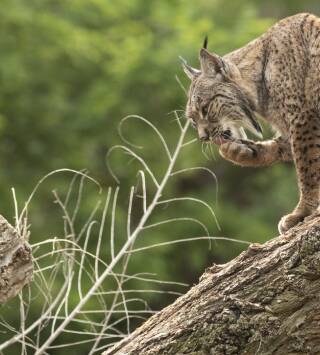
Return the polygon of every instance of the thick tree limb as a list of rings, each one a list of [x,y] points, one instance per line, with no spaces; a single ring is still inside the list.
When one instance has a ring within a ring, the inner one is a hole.
[[[8,222],[5,218],[0,215],[0,304],[6,302],[11,298],[17,295],[26,284],[31,280],[33,272],[33,267],[31,250],[27,243]]]
[[[287,233],[262,245],[254,244],[232,261],[223,265],[214,265],[204,273],[199,284],[195,286],[185,295],[177,299],[174,303],[152,317],[128,337],[103,355],[120,354],[211,354],[218,355],[226,354],[267,355],[320,354],[320,216],[317,216],[292,229]]]

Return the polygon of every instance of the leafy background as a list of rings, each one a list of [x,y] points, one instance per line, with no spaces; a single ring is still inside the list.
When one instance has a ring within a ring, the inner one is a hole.
[[[181,70],[177,56],[182,55],[194,66],[198,66],[198,51],[205,34],[209,34],[209,49],[222,55],[245,44],[259,35],[280,18],[299,12],[320,12],[320,3],[315,0],[260,1],[256,0],[201,0],[194,2],[183,0],[68,0],[2,0],[0,10],[0,177],[1,213],[13,223],[14,210],[11,187],[15,187],[18,201],[22,204],[40,178],[51,170],[67,167],[78,170],[87,169],[105,188],[116,185],[106,167],[106,153],[110,147],[120,142],[117,126],[121,118],[132,113],[146,117],[165,134],[172,148],[177,138],[176,125],[172,111],[184,109],[185,95],[177,83],[176,75],[186,87],[188,83]],[[221,226],[221,232],[214,223],[210,223],[210,234],[249,241],[262,242],[276,235],[278,219],[293,208],[297,200],[296,179],[292,165],[282,164],[260,169],[240,168],[222,160],[216,151],[215,158],[206,159],[199,144],[193,144],[186,151],[178,164],[179,168],[203,165],[213,170],[219,181],[218,202],[215,202],[216,186],[208,175],[194,171],[173,180],[167,188],[168,195],[186,195],[206,199],[213,207]],[[206,267],[213,263],[224,263],[237,255],[245,247],[237,243],[218,241],[209,247],[207,242],[199,241],[157,248],[135,255],[129,267],[132,272],[146,271],[157,274],[157,279],[170,280],[193,284]],[[61,234],[62,228],[59,212],[53,201],[52,189],[65,192],[70,181],[70,174],[52,178],[42,185],[30,208],[31,236],[32,242]],[[130,140],[144,146],[143,156],[160,176],[166,163],[166,156],[159,153],[160,145],[154,140],[154,134],[139,123],[130,122],[126,131]],[[135,170],[135,164],[115,153],[110,159],[121,180],[120,199],[124,203],[118,215],[120,229],[126,213],[127,193],[135,178],[130,173]],[[183,223],[148,231],[147,236],[139,246],[200,234],[198,226]],[[174,208],[159,209],[156,220],[182,216],[195,217],[207,223],[210,217],[207,211],[190,203],[178,203]],[[175,296],[153,294],[145,296],[152,309],[160,309],[172,301]],[[85,205],[80,211],[79,220],[83,219],[96,203],[96,195],[88,190]],[[13,312],[10,303],[2,307],[2,312]],[[190,138],[195,137],[195,132],[189,131]],[[142,281],[133,287],[144,287]],[[54,354],[63,354],[64,350],[59,349]],[[83,355],[88,351],[83,344]]]

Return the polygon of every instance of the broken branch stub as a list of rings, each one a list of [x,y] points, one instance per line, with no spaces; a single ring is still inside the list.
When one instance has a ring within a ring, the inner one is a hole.
[[[9,300],[15,296],[21,291],[23,287],[31,281],[33,273],[33,264],[31,248],[23,237],[19,235],[15,228],[9,224],[9,223],[4,217],[0,215],[0,304],[6,303]]]

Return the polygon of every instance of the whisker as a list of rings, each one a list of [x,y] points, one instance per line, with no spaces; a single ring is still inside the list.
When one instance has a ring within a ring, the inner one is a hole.
[[[205,143],[202,143],[201,145],[201,149],[204,156],[207,160],[210,160],[207,154],[206,154],[204,146],[205,146]]]
[[[210,144],[209,147],[210,153],[211,151],[211,155],[214,161],[215,159],[216,161],[215,153],[214,155],[214,150],[212,144]]]

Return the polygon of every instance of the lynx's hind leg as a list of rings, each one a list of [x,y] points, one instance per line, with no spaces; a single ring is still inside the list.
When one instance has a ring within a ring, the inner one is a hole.
[[[292,122],[291,132],[291,141],[294,157],[300,193],[300,198],[298,204],[292,213],[282,218],[279,223],[279,229],[280,233],[283,233],[301,221],[307,216],[311,215],[316,210],[319,205],[320,191],[320,119],[313,113],[307,112]]]

